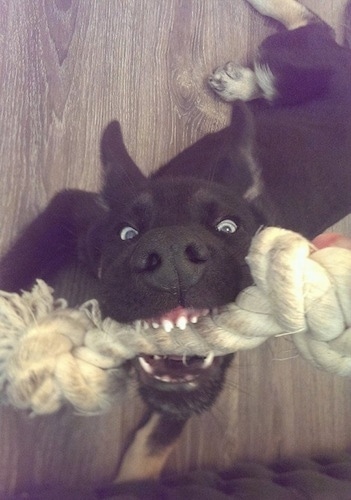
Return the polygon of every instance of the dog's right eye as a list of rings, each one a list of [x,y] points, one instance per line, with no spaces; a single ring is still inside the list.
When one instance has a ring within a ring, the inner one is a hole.
[[[125,226],[120,232],[120,238],[123,240],[128,240],[132,239],[138,235],[139,233],[136,229],[130,226]]]
[[[228,233],[228,234],[235,233],[238,228],[238,226],[233,220],[229,219],[225,219],[221,221],[216,225],[216,229],[221,232]]]

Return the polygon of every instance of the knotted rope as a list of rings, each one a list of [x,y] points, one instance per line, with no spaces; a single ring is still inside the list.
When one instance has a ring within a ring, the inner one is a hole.
[[[38,280],[32,291],[19,295],[0,291],[0,399],[16,407],[28,409],[35,414],[53,413],[68,401],[78,412],[86,414],[98,413],[106,410],[124,387],[128,377],[124,362],[135,357],[138,353],[166,355],[219,355],[256,347],[270,337],[290,334],[301,355],[319,368],[344,376],[351,376],[351,251],[334,247],[316,250],[310,242],[298,234],[280,228],[268,228],[255,235],[247,259],[255,285],[242,291],[235,302],[224,307],[218,313],[200,318],[197,324],[189,324],[185,330],[175,329],[167,334],[162,328],[154,329],[139,321],[132,324],[122,324],[108,318],[102,320],[97,300],[90,300],[77,309],[68,308],[65,299],[53,300],[53,290],[42,281]]]

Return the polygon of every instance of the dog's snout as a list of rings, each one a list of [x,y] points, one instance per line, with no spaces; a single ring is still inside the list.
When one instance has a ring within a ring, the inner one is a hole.
[[[165,237],[165,231],[159,234],[155,232],[139,245],[132,256],[131,263],[134,271],[141,275],[147,283],[155,288],[174,292],[179,290],[184,291],[198,282],[202,275],[211,256],[211,253],[207,245],[195,236],[186,234],[182,231],[174,231]]]

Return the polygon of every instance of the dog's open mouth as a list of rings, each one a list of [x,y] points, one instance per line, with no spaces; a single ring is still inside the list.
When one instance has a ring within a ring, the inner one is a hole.
[[[196,380],[207,370],[211,368],[215,358],[211,352],[207,357],[191,356],[170,356],[142,355],[138,356],[138,363],[143,373],[142,377],[145,382],[145,378],[150,378],[163,383],[170,384],[188,384],[190,388],[196,385]]]
[[[185,389],[193,389],[197,387],[200,380],[211,375],[213,369],[219,360],[210,352],[207,356],[195,356],[197,355],[185,356],[169,355],[165,356],[153,355],[139,355],[135,365],[143,383],[162,385],[165,387],[174,388],[181,386]],[[185,330],[189,323],[193,324],[197,323],[200,318],[206,316],[210,313],[210,309],[198,309],[177,307],[161,316],[147,321],[148,325],[154,328],[163,328],[166,334],[177,328],[181,330]]]

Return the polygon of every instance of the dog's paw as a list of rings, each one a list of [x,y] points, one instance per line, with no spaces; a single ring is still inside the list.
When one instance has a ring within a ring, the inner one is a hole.
[[[224,100],[229,102],[237,100],[249,101],[260,96],[260,89],[257,83],[257,79],[255,73],[249,68],[238,65],[232,62],[229,62],[222,67],[217,68],[208,80],[209,86]]]

